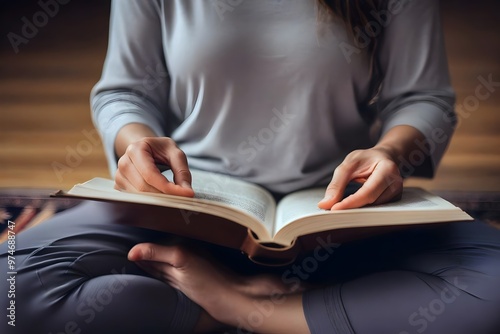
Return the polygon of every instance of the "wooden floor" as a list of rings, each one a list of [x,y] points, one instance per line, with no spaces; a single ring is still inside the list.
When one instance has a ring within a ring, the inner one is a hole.
[[[95,138],[90,117],[88,97],[91,87],[98,80],[106,49],[109,2],[75,0],[60,7],[58,12],[25,44],[19,45],[19,52],[15,53],[7,38],[3,38],[0,47],[0,186],[60,188],[64,189],[95,176],[108,176],[103,150]],[[466,1],[449,0],[441,2],[452,80],[458,96],[457,105],[460,121],[459,127],[435,179],[431,181],[413,179],[407,183],[435,190],[467,190],[500,191],[500,87],[495,87],[491,95],[470,112],[463,105],[472,101],[481,77],[487,79],[491,76],[493,81],[500,82],[500,1],[494,0]],[[23,16],[30,19],[41,9],[36,1],[0,2],[0,33],[5,37],[10,32],[21,33]]]

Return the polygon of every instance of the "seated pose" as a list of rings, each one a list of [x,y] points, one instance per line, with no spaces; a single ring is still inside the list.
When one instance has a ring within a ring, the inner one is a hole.
[[[455,125],[454,94],[450,85],[437,0],[391,0],[387,1],[325,0],[129,0],[112,2],[109,47],[101,79],[92,91],[93,120],[100,132],[117,189],[193,196],[190,168],[231,175],[266,187],[277,197],[305,187],[325,186],[325,197],[317,206],[327,210],[340,210],[396,200],[401,196],[403,178],[410,175],[432,176],[450,140]],[[0,325],[0,333],[202,333],[217,332],[373,334],[499,334],[500,328],[500,231],[480,221],[409,228],[321,249],[315,270],[300,259],[286,268],[263,269],[238,252],[120,223],[127,218],[127,210],[115,204],[87,201],[19,235],[16,240],[15,328],[4,315]],[[0,245],[1,310],[7,313],[13,299],[6,296],[12,281],[7,273],[8,247]],[[350,181],[363,184],[355,193],[343,199],[344,190]],[[157,165],[167,165],[175,177],[170,181],[160,173]]]

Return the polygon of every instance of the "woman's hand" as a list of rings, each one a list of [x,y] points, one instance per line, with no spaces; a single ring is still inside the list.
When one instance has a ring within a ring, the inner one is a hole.
[[[188,166],[187,159],[183,151],[178,148],[176,144],[172,139],[164,137],[144,137],[128,145],[124,153],[118,161],[118,169],[115,176],[115,188],[121,190],[162,193],[181,196],[194,197],[194,192],[191,187],[191,175]],[[161,174],[155,164],[163,164],[169,166],[173,173],[175,182],[171,182]]]
[[[383,136],[375,147],[369,149],[352,151],[335,170],[331,181],[326,190],[324,199],[319,202],[318,206],[323,209],[330,210],[357,208],[370,204],[380,204],[399,199],[402,193],[403,185],[403,179],[400,173],[397,163],[400,159],[408,160],[412,153],[421,149],[417,142],[422,142],[426,139],[421,132],[412,126],[400,125],[392,128]],[[360,189],[353,194],[343,199],[343,192],[350,181],[363,183]]]
[[[335,210],[357,208],[370,204],[377,204],[389,202],[400,198],[402,193],[403,181],[397,165],[388,151],[383,148],[374,147],[370,149],[352,151],[345,159],[335,170],[331,181],[326,190],[324,199],[319,202],[318,206],[323,209],[330,210]],[[347,185],[351,181],[363,183],[360,189],[353,194],[343,199],[343,195]]]
[[[209,257],[200,255],[198,251],[194,251],[180,245],[163,245],[148,243],[143,243],[134,246],[128,253],[128,259],[156,278],[183,292],[186,296],[199,305],[212,317],[219,322],[235,328],[237,327],[246,331],[272,333],[310,333],[303,312],[301,291],[287,285],[282,281],[280,276],[267,275],[249,276],[240,276]],[[257,324],[253,320],[253,314],[262,316]]]

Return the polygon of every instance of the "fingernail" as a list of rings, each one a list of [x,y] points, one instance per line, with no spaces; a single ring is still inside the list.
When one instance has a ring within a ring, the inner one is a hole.
[[[181,183],[181,187],[185,188],[192,189],[192,187],[190,183],[186,181],[184,181]]]
[[[129,252],[129,256],[130,256],[130,254],[133,259],[133,261],[139,261],[143,259],[145,254],[143,248],[140,246],[135,245]]]
[[[129,261],[134,261],[134,262],[139,260],[140,256],[138,256],[138,251],[133,251],[135,252],[129,252],[127,257]]]
[[[325,196],[321,201],[320,199],[320,203],[323,202],[327,201],[333,198],[333,196],[331,195],[325,195]]]

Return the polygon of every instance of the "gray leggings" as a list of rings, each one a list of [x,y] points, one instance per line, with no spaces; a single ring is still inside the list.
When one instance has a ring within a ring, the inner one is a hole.
[[[406,334],[420,333],[437,334],[500,334],[500,232],[482,222],[448,224],[423,228],[413,228],[343,245],[337,248],[328,248],[298,260],[290,267],[272,270],[282,276],[284,283],[295,284],[303,280],[324,287],[304,293],[303,302],[304,310],[311,333]],[[165,234],[115,223],[116,217],[111,204],[88,201],[56,216],[49,221],[18,235],[16,239],[16,252],[15,299],[7,296],[12,287],[7,265],[7,244],[0,245],[0,308],[4,313],[0,319],[0,333],[190,333],[199,316],[200,308],[181,293],[166,284],[148,276],[126,258],[128,250],[138,242],[162,242],[170,236]],[[223,262],[244,274],[255,273],[264,269],[251,264],[241,253],[207,246]],[[6,316],[11,300],[15,300],[15,327],[9,325]]]

